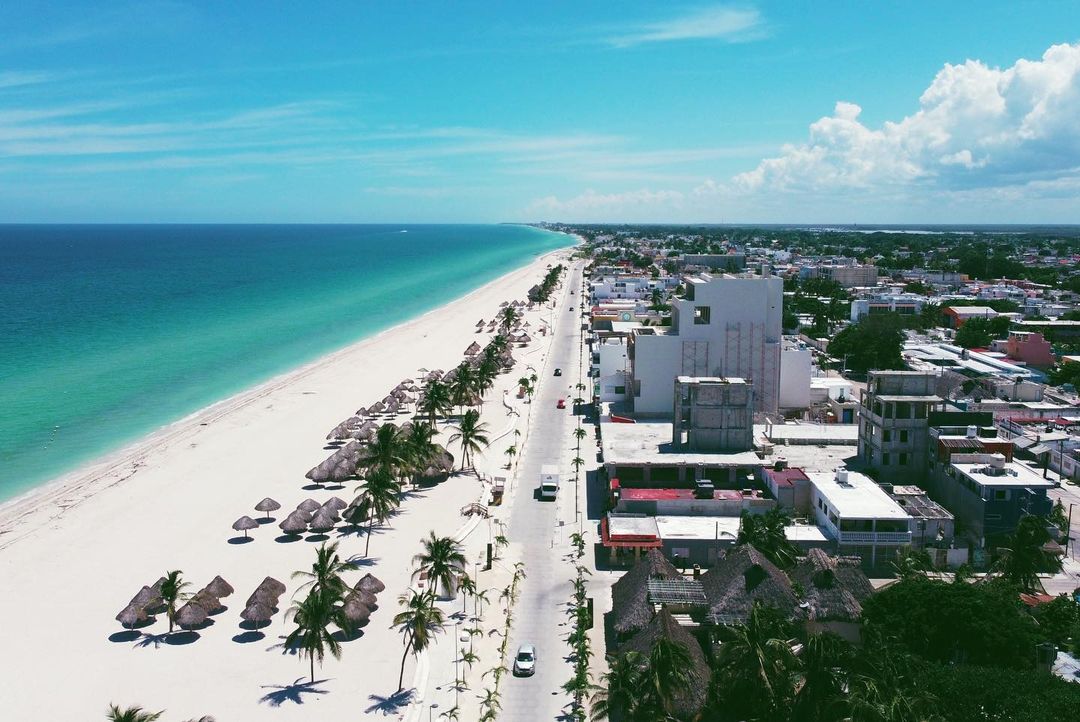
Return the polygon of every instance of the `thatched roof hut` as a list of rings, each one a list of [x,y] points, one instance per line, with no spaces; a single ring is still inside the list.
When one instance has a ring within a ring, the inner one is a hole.
[[[321,504],[313,499],[309,498],[299,503],[296,508],[299,511],[310,512],[315,513],[321,506]]]
[[[321,505],[325,508],[332,508],[339,512],[347,507],[348,505],[344,500],[337,496],[333,496]]]
[[[248,530],[259,528],[259,523],[250,517],[245,515],[236,520],[232,525],[232,529],[236,531],[243,531],[246,539],[248,536]]]
[[[374,594],[378,594],[385,590],[385,585],[376,577],[369,573],[364,575],[354,587],[355,590],[362,590]]]
[[[318,534],[322,534],[333,530],[337,522],[337,518],[335,518],[335,514],[326,509],[322,509],[315,514],[309,525],[309,530],[314,533]]]
[[[272,593],[275,597],[279,597],[284,594],[287,588],[283,583],[270,576],[266,576],[256,589],[266,590]]]
[[[802,586],[803,600],[808,606],[809,618],[818,621],[856,622],[861,618],[862,604],[875,590],[855,559],[831,557],[822,549],[811,549],[790,572],[790,579]]]
[[[622,638],[640,631],[649,623],[654,615],[654,609],[648,598],[648,583],[650,579],[683,579],[682,575],[663,555],[659,550],[651,549],[638,563],[612,585],[611,589],[612,597],[612,610],[607,616],[607,621],[617,636]]]
[[[190,601],[178,609],[175,620],[177,625],[184,629],[190,629],[198,626],[204,623],[209,616],[207,610],[200,605]]]
[[[268,520],[270,513],[280,509],[281,505],[274,499],[267,497],[256,504],[254,508],[257,511],[265,513]]]
[[[342,607],[342,611],[346,618],[353,624],[361,624],[367,621],[371,614],[371,609],[357,598],[350,596],[345,601]]]
[[[710,678],[710,670],[699,642],[684,628],[678,624],[666,608],[661,608],[653,617],[648,624],[617,650],[621,654],[628,651],[635,651],[647,658],[658,640],[665,639],[684,648],[690,657],[691,664],[688,670],[690,678],[689,689],[674,696],[674,711],[678,719],[695,719],[706,703]]]
[[[204,589],[220,599],[230,596],[235,590],[230,584],[219,575],[214,578]]]
[[[732,548],[709,570],[700,579],[709,607],[709,614],[716,622],[728,624],[746,619],[755,601],[775,607],[785,615],[794,618],[800,616],[799,600],[787,575],[750,544],[742,544]]]
[[[189,601],[196,604],[205,609],[207,613],[212,615],[222,611],[226,608],[221,603],[218,598],[205,589],[194,594]]]
[[[248,604],[240,615],[243,620],[251,623],[257,626],[269,622],[274,612],[274,607],[265,603],[257,601]]]
[[[349,594],[346,598],[346,601],[353,599],[357,600],[364,604],[370,608],[377,606],[377,599],[375,593],[361,589],[358,584],[356,589]]]
[[[149,586],[143,586],[137,594],[130,600],[129,605],[144,610],[148,614],[152,614],[164,606],[164,602],[160,594],[160,590]]]
[[[133,604],[128,604],[121,612],[116,615],[115,619],[128,629],[133,629],[135,625],[144,622],[148,617],[147,613],[144,608]]]

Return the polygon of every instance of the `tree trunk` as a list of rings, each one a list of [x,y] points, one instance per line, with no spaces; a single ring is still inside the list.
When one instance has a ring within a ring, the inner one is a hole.
[[[314,655],[309,652],[309,656],[311,667],[311,681],[313,685],[315,681],[314,678]]]
[[[404,665],[411,647],[412,642],[411,637],[409,641],[405,647],[405,651],[403,655],[401,663],[401,667],[399,675],[399,683],[398,692],[401,692],[403,688],[403,683]]]
[[[368,557],[369,548],[370,544],[370,540],[372,532],[374,519],[374,511],[369,518],[369,524],[367,536],[365,544],[365,549],[364,558]]]

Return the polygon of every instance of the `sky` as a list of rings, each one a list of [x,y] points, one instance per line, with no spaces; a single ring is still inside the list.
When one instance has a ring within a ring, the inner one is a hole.
[[[0,3],[0,222],[500,222],[505,221],[803,223],[1080,223],[1080,2],[757,2],[379,2],[97,1]]]

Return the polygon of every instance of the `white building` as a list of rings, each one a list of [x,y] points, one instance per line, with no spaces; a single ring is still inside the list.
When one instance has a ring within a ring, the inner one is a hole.
[[[918,315],[921,311],[926,299],[916,294],[905,294],[883,294],[860,299],[854,299],[851,303],[850,318],[851,322],[857,322],[866,315],[880,313],[896,313],[904,315]]]
[[[594,353],[598,360],[595,395],[599,396],[601,402],[621,401],[627,398],[627,388],[630,383],[630,365],[628,356],[626,339],[622,337],[608,337],[600,340],[594,348]]]
[[[776,413],[779,399],[782,301],[782,279],[775,277],[702,276],[687,278],[685,297],[672,299],[672,326],[641,328],[631,336],[629,352],[632,370],[632,388],[634,412],[643,415],[670,415],[673,407],[674,380],[678,376],[745,378],[753,384],[757,411]]]
[[[811,483],[811,506],[817,522],[836,543],[838,555],[859,555],[870,568],[889,561],[900,547],[912,544],[912,517],[876,483],[865,475],[842,468],[832,473],[812,472],[807,473]]]
[[[786,344],[781,352],[780,361],[780,381],[778,403],[779,410],[796,410],[809,408],[811,401],[812,353],[804,344]]]

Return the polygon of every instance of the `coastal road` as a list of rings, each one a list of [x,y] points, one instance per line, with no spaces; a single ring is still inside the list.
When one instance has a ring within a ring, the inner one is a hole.
[[[575,419],[572,408],[579,376],[580,315],[582,263],[576,262],[565,278],[554,314],[553,342],[542,367],[535,369],[541,381],[533,402],[528,440],[520,458],[508,535],[524,565],[527,576],[516,604],[508,654],[508,665],[520,644],[535,643],[539,660],[534,677],[519,678],[508,675],[503,681],[500,720],[526,722],[561,719],[570,698],[560,687],[571,678],[572,666],[565,660],[570,650],[564,638],[569,629],[566,611],[571,595],[572,565],[566,560],[574,515],[573,452]],[[563,481],[555,503],[535,498],[541,465],[558,463]],[[556,409],[558,398],[566,398],[566,410]],[[557,367],[563,369],[563,376],[552,376]]]

